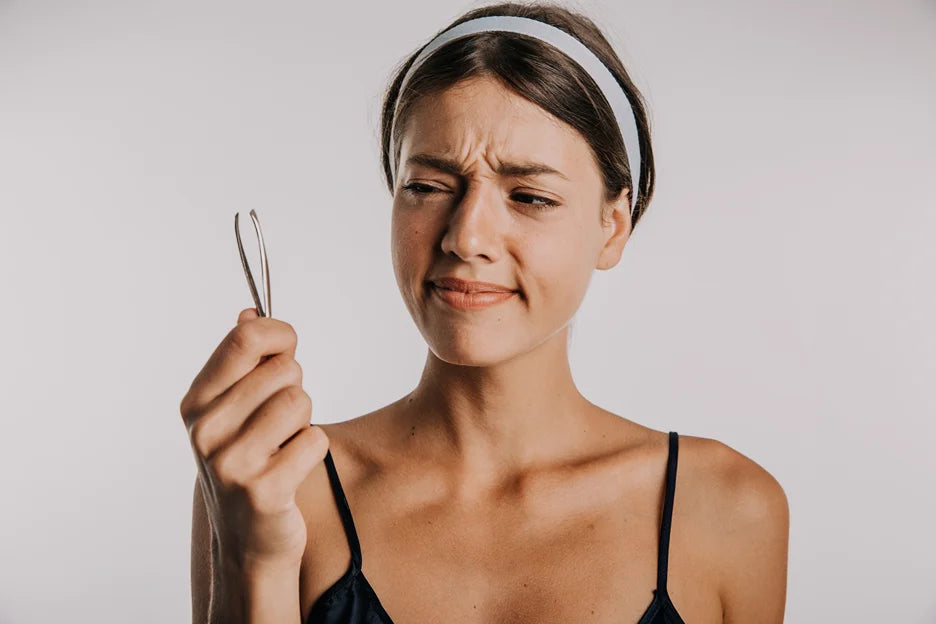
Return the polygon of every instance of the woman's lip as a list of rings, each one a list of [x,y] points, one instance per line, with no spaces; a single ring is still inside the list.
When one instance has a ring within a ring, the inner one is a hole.
[[[478,310],[487,308],[501,303],[514,296],[517,293],[513,291],[507,292],[488,292],[466,293],[445,289],[430,283],[430,287],[432,291],[432,295],[437,297],[442,301],[455,308],[465,310]]]
[[[465,280],[452,276],[447,276],[430,280],[431,283],[441,288],[467,293],[488,292],[515,292],[514,290],[498,284],[486,282]]]

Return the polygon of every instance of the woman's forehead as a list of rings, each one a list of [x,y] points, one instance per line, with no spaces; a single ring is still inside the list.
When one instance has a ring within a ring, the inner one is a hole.
[[[469,161],[481,157],[509,163],[537,163],[561,172],[574,172],[590,154],[588,144],[575,129],[535,104],[491,79],[479,78],[462,82],[441,92],[425,96],[416,101],[406,121],[401,147],[401,162],[405,164],[412,156],[425,155],[449,161]],[[416,158],[417,163],[431,165],[426,158]]]

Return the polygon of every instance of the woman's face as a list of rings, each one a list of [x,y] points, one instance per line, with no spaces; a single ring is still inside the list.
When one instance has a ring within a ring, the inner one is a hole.
[[[597,164],[586,141],[571,126],[487,77],[468,79],[440,93],[419,99],[403,130],[392,215],[392,257],[396,279],[406,305],[431,350],[443,361],[470,366],[488,366],[530,350],[566,327],[580,305],[594,270],[616,266],[631,228],[626,191],[616,203],[610,224],[602,225],[603,186]],[[429,281],[442,277],[489,282],[518,291],[501,302],[483,309],[466,310],[448,305]],[[533,163],[551,168],[555,173],[520,170]]]

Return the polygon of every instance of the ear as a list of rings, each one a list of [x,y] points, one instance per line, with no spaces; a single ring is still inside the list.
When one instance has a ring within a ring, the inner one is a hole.
[[[617,265],[622,255],[624,246],[629,238],[632,228],[630,209],[630,189],[623,189],[618,198],[610,202],[603,201],[600,216],[611,214],[601,224],[604,240],[596,268],[602,270],[608,270]]]

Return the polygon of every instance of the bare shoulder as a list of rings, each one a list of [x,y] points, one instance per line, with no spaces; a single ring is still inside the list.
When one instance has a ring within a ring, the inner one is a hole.
[[[755,461],[724,443],[714,439],[680,435],[679,456],[679,498],[691,507],[693,523],[699,530],[698,537],[704,540],[706,550],[718,561],[719,589],[726,622],[752,622],[781,623],[785,605],[789,522],[789,504],[785,491],[775,477]]]
[[[713,489],[707,495],[717,495],[722,503],[730,503],[730,508],[722,510],[731,512],[728,519],[738,522],[760,521],[777,511],[786,510],[787,504],[786,494],[777,479],[757,462],[719,440],[680,434],[679,439],[679,458],[691,463],[693,472],[703,472],[707,485]]]

